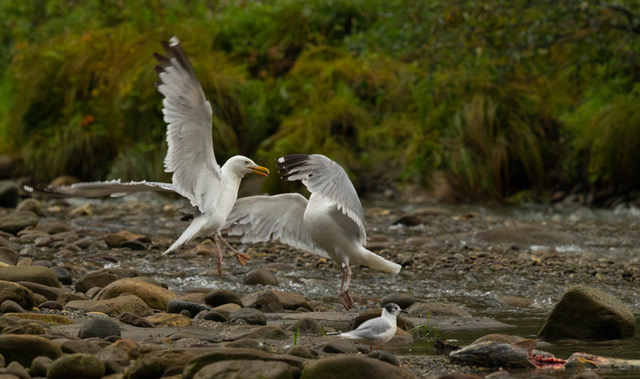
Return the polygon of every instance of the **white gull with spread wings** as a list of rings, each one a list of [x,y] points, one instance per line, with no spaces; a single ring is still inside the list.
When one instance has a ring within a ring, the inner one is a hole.
[[[188,199],[197,210],[195,217],[189,226],[177,240],[163,254],[173,251],[197,236],[213,236],[218,249],[218,272],[221,273],[222,252],[218,242],[222,241],[234,252],[239,262],[244,265],[249,256],[235,251],[219,233],[235,203],[242,178],[247,174],[252,172],[264,176],[269,174],[268,169],[256,164],[249,158],[242,156],[233,156],[220,168],[214,154],[211,128],[212,124],[212,109],[196,76],[192,66],[178,39],[173,36],[168,43],[162,43],[167,57],[154,53],[158,64],[156,68],[160,81],[157,86],[160,93],[164,96],[162,110],[167,127],[166,137],[168,148],[164,161],[166,172],[173,172],[172,183],[175,191]]]
[[[365,248],[366,238],[363,208],[353,185],[342,167],[325,156],[317,154],[292,154],[277,159],[277,164],[281,178],[291,181],[300,180],[311,193],[309,200],[299,194],[290,193],[271,196],[255,196],[238,199],[231,213],[227,219],[227,227],[231,228],[229,235],[239,235],[243,243],[253,243],[279,239],[283,243],[331,259],[342,269],[342,280],[339,294],[343,305],[347,309],[353,308],[354,302],[348,290],[352,273],[350,266],[364,265],[380,271],[396,274],[402,269],[398,264],[388,261]]]

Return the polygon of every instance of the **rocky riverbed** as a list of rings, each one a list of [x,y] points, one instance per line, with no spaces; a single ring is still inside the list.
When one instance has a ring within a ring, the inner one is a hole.
[[[435,336],[448,345],[466,345],[483,335],[498,333],[534,338],[570,286],[582,285],[605,294],[621,304],[624,335],[597,337],[601,341],[621,341],[622,350],[601,349],[576,337],[547,342],[546,350],[570,354],[565,348],[632,359],[639,346],[633,335],[640,306],[636,290],[640,274],[639,260],[634,252],[640,238],[640,216],[636,209],[596,210],[566,205],[510,208],[448,207],[433,205],[366,204],[368,248],[404,267],[396,276],[356,267],[351,287],[357,307],[345,312],[338,299],[339,269],[332,262],[276,243],[242,246],[230,238],[231,243],[251,255],[247,266],[240,266],[232,254],[225,254],[222,276],[215,274],[215,247],[206,239],[187,244],[178,254],[160,256],[188,224],[180,220],[178,200],[151,194],[119,199],[93,200],[23,199],[17,209],[0,209],[0,313],[0,352],[4,357],[4,372],[19,377],[73,377],[76,369],[87,377],[216,377],[233,371],[243,377],[258,372],[270,377],[329,377],[336,369],[346,378],[356,373],[370,377],[437,377],[457,373],[483,377],[505,373],[498,368],[451,362],[447,351],[434,348]],[[376,315],[386,301],[394,301],[410,311],[396,337],[379,352],[325,333],[351,329],[364,319]],[[621,377],[635,370],[561,370],[543,373],[552,376],[594,375],[602,377]],[[538,369],[511,369],[511,376],[522,377],[541,375]]]

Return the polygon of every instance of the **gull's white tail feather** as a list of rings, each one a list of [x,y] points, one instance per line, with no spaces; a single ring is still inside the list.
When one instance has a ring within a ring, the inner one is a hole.
[[[199,216],[195,217],[187,229],[183,233],[166,251],[161,254],[165,255],[177,249],[194,238],[207,222],[206,217]]]
[[[360,263],[359,263],[379,271],[397,274],[401,271],[401,265],[391,262],[370,251],[363,247],[361,247]]]

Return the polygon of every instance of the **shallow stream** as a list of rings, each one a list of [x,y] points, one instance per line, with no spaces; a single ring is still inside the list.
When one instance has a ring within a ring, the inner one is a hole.
[[[399,275],[379,273],[367,268],[354,268],[351,290],[361,300],[352,313],[373,309],[378,299],[391,292],[407,292],[424,301],[449,303],[462,307],[475,316],[489,317],[514,327],[500,330],[439,330],[439,337],[460,345],[468,344],[480,336],[496,332],[534,338],[565,289],[575,284],[585,284],[611,293],[629,306],[636,317],[640,314],[640,298],[637,293],[640,237],[640,210],[635,208],[593,209],[571,205],[559,206],[537,205],[512,207],[443,206],[388,203],[367,203],[365,207],[367,211],[367,228],[371,249],[398,262],[409,262]],[[318,258],[278,245],[240,246],[255,249],[260,259],[250,259],[246,267],[239,266],[231,254],[225,254],[224,267],[229,271],[220,276],[214,275],[215,258],[195,260],[178,256],[163,257],[158,253],[136,252],[116,262],[95,262],[105,267],[133,267],[150,274],[167,283],[173,291],[183,292],[200,287],[230,289],[242,294],[254,292],[256,287],[242,284],[243,273],[257,266],[276,269],[280,284],[277,289],[299,293],[327,310],[341,311],[336,295],[340,281],[339,269],[330,262],[319,262]],[[171,241],[187,226],[173,210],[183,203],[157,196],[143,195],[133,199],[89,200],[102,210],[92,217],[74,218],[70,221],[77,228],[107,232],[126,230]],[[574,243],[554,246],[536,245],[524,246],[469,244],[463,236],[478,231],[507,227],[515,225],[535,225],[566,233],[576,238]],[[564,359],[578,351],[618,358],[640,359],[640,340],[636,337],[628,340],[598,342],[572,341],[553,342],[542,349]],[[417,354],[437,354],[427,342],[419,341],[409,349],[399,349],[398,353]],[[394,224],[400,217],[419,213],[425,223],[414,226]],[[640,377],[640,372],[609,371],[599,373],[603,377]],[[427,243],[419,246],[408,243],[415,237],[426,238]],[[511,296],[525,301],[516,305],[503,300]],[[72,205],[85,204],[88,200],[71,200]],[[521,372],[522,377],[532,376],[533,372]],[[536,259],[545,261],[544,265],[536,264]],[[563,378],[565,373],[550,373]],[[120,210],[116,216],[110,208]]]

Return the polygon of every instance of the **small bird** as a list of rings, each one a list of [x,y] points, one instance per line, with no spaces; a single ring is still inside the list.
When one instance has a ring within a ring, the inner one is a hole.
[[[196,209],[196,213],[192,222],[179,238],[162,255],[173,251],[197,236],[213,236],[218,250],[217,268],[220,275],[222,268],[222,252],[219,244],[220,240],[233,252],[241,265],[245,264],[249,256],[234,249],[219,233],[236,201],[241,180],[248,172],[267,177],[269,169],[258,165],[248,158],[238,155],[231,158],[220,168],[214,154],[211,129],[212,123],[212,109],[196,76],[190,60],[181,46],[179,40],[174,36],[168,42],[163,42],[163,47],[167,55],[154,54],[158,64],[156,68],[160,81],[157,85],[158,91],[164,96],[162,112],[167,126],[166,138],[168,149],[164,162],[166,172],[172,172],[172,189],[189,200]]]
[[[364,211],[355,189],[344,169],[337,163],[323,155],[317,154],[291,154],[277,159],[277,166],[282,179],[291,181],[300,180],[312,194],[308,200],[300,194],[292,193],[269,196],[255,196],[238,199],[227,221],[226,227],[230,228],[228,235],[242,236],[241,243],[251,243],[278,240],[283,243],[332,260],[340,267],[342,274],[339,296],[344,307],[348,310],[355,304],[348,290],[352,273],[350,266],[364,265],[380,271],[396,274],[402,269],[400,265],[389,261],[365,248],[366,234],[364,223]]]
[[[396,318],[399,313],[407,313],[394,303],[389,303],[383,307],[381,316],[376,318],[371,319],[361,324],[357,329],[339,334],[340,337],[347,338],[370,346],[370,351],[374,350],[372,345],[376,345],[378,351],[380,345],[385,343],[392,339],[396,332],[397,326],[397,322]]]

